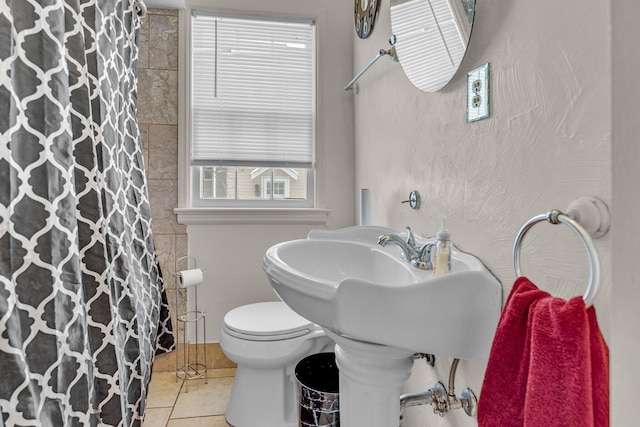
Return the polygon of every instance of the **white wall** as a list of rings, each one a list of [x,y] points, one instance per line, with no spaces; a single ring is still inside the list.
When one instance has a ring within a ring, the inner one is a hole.
[[[433,236],[439,223],[431,216],[446,213],[455,245],[478,256],[503,283],[505,299],[515,279],[510,251],[518,229],[531,217],[553,208],[564,209],[573,200],[586,195],[599,197],[611,206],[612,199],[611,150],[612,144],[610,14],[608,2],[571,0],[560,2],[545,0],[536,2],[487,0],[479,1],[469,50],[458,74],[448,86],[438,93],[422,93],[409,83],[398,64],[382,59],[360,80],[360,95],[355,97],[356,131],[356,188],[371,188],[373,223],[399,229],[409,224],[418,232]],[[541,224],[533,228],[524,241],[522,271],[542,288],[564,298],[584,293],[588,279],[587,257],[577,237],[566,227]],[[466,73],[485,62],[490,62],[491,118],[470,124],[465,123]],[[389,0],[382,0],[382,11],[371,38],[364,40],[355,39],[354,69],[360,69],[381,48],[386,48],[390,33]],[[596,242],[604,265],[603,289],[596,304],[599,321],[606,338],[610,338],[611,296],[611,233]],[[407,410],[409,426],[471,426],[477,423],[460,411],[440,419],[424,406]],[[435,371],[418,362],[405,391],[419,391],[432,386],[437,379],[447,381],[450,360],[439,359]],[[480,393],[485,363],[461,361],[456,384],[458,393],[467,386]],[[400,203],[411,190],[419,190],[423,205],[417,212]]]
[[[321,2],[310,0],[289,1],[285,0],[271,0],[266,4],[260,0],[187,0],[187,7],[214,7],[219,11],[266,9],[274,15],[314,18],[317,24],[318,61],[317,138],[316,166],[319,178],[316,182],[317,208],[329,210],[327,221],[319,224],[314,219],[307,221],[294,218],[288,223],[275,218],[277,223],[258,224],[262,221],[259,214],[253,216],[231,211],[224,214],[224,218],[203,216],[201,211],[195,211],[197,219],[189,225],[189,255],[197,258],[198,265],[207,268],[204,284],[198,288],[198,308],[207,312],[207,341],[217,342],[224,314],[233,308],[249,303],[277,299],[261,267],[262,258],[266,250],[275,243],[305,237],[310,230],[324,227],[335,228],[353,225],[355,220],[354,183],[353,98],[342,89],[352,77],[353,44],[351,43],[352,19],[347,19],[353,6],[343,0],[325,0]],[[185,221],[186,216],[192,218],[194,213],[182,210],[178,221]],[[181,27],[190,14],[188,9],[181,12]],[[189,307],[194,306],[194,292],[189,292]],[[185,207],[184,194],[189,193],[183,191],[180,198],[181,207]],[[183,50],[186,37],[181,33]],[[184,136],[181,154],[185,155]],[[233,216],[247,219],[237,221]]]

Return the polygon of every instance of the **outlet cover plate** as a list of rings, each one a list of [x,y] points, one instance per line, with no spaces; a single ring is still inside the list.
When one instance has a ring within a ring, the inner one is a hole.
[[[467,73],[467,121],[468,123],[484,119],[489,117],[489,63],[487,63]]]

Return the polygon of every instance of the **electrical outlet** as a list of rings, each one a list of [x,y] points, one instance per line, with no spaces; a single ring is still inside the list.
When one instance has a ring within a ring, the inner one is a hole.
[[[489,117],[489,62],[471,71],[467,75],[467,88],[468,92],[467,97],[467,122],[471,122],[487,118]]]

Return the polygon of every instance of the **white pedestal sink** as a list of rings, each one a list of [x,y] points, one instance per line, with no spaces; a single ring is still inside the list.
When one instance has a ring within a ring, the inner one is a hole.
[[[327,330],[328,335],[336,342],[336,360],[340,373],[339,391],[340,395],[340,412],[341,426],[345,427],[366,426],[398,426],[400,413],[399,397],[402,393],[401,389],[404,382],[409,379],[413,362],[413,351],[354,340],[346,338]]]
[[[341,426],[346,427],[386,427],[398,425],[400,388],[409,377],[414,353],[419,352],[466,359],[487,359],[501,310],[502,294],[500,283],[477,258],[454,249],[452,253],[452,273],[434,278],[431,271],[418,269],[401,259],[399,247],[382,247],[376,243],[378,236],[395,231],[381,227],[361,226],[332,231],[314,231],[305,239],[280,243],[270,248],[265,255],[262,265],[273,287],[283,301],[302,316],[323,327],[336,342],[336,357],[340,374]]]

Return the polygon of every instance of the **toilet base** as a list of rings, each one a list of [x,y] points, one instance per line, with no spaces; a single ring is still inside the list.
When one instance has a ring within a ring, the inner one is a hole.
[[[326,335],[317,335],[312,339],[306,340],[293,356],[293,361],[281,368],[277,368],[270,364],[262,364],[257,367],[242,363],[238,363],[234,381],[226,412],[226,418],[228,423],[235,427],[298,427],[298,421],[295,370],[298,361],[311,354],[334,350],[335,343]],[[233,356],[227,355],[232,360]]]
[[[239,366],[236,373],[226,413],[226,421],[234,427],[248,427],[255,426],[256,419],[261,419],[260,427],[297,427],[297,406],[295,392],[295,376],[286,374],[285,369],[279,370],[273,369],[265,370]]]
[[[235,427],[296,427],[298,416],[296,389],[295,367],[300,360],[309,355],[325,351],[333,351],[335,345],[322,329],[299,317],[283,303],[271,302],[244,306],[227,313],[220,337],[220,346],[227,357],[238,365],[227,408],[226,415],[227,422]],[[270,325],[265,326],[265,320],[271,320]]]

